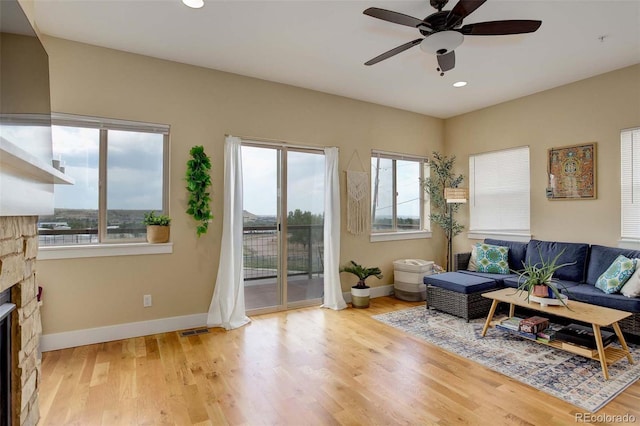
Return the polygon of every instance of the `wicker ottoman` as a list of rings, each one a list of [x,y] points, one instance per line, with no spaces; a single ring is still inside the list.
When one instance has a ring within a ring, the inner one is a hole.
[[[457,272],[446,272],[448,273],[426,276],[424,278],[424,283],[427,284],[427,291],[426,298],[427,308],[434,308],[441,311],[464,318],[467,322],[471,319],[485,316],[488,314],[492,301],[481,296],[481,294],[497,288],[497,284],[493,279],[480,277]]]

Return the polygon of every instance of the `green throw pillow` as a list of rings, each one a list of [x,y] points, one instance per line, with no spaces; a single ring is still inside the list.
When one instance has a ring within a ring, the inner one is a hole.
[[[633,274],[636,268],[637,259],[630,259],[620,254],[609,267],[597,280],[595,286],[607,294],[615,293],[619,291]]]
[[[509,248],[507,247],[478,243],[476,244],[477,260],[477,271],[480,272],[502,274],[509,274],[508,254]]]

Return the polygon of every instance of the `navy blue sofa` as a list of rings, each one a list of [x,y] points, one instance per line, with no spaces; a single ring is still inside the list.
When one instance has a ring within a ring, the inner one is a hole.
[[[491,239],[485,239],[485,243],[489,244],[509,247],[508,261],[510,270],[521,270],[524,263],[538,263],[542,257],[546,260],[552,259],[562,251],[558,263],[574,263],[559,269],[553,276],[562,284],[558,287],[573,300],[621,310],[631,312],[632,316],[619,323],[624,333],[640,336],[640,297],[629,298],[621,294],[606,294],[594,286],[598,278],[620,254],[630,258],[640,258],[640,250],[633,250],[579,243],[532,240],[526,243]],[[499,287],[518,288],[518,275],[513,273],[507,275],[468,271],[467,268],[471,253],[459,253],[454,256],[454,271],[494,279]]]

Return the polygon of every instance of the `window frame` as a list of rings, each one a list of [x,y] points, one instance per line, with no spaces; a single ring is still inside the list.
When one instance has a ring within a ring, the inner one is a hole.
[[[409,154],[390,152],[378,150],[372,150],[369,165],[369,170],[371,170],[373,160],[377,158],[392,159],[392,192],[396,194],[393,201],[392,212],[392,229],[378,231],[374,230],[372,217],[373,211],[373,202],[371,202],[369,214],[370,224],[369,228],[370,236],[370,242],[390,241],[416,239],[430,238],[432,235],[428,214],[430,210],[430,201],[422,187],[421,183],[429,171],[430,165],[427,157]],[[397,169],[396,160],[407,161],[413,161],[419,163],[419,179],[418,184],[420,196],[419,204],[420,206],[420,230],[399,230],[397,226],[397,198],[398,194],[397,189]],[[373,201],[373,185],[371,185],[370,196]],[[372,181],[375,176],[371,176]]]
[[[151,123],[52,112],[51,117],[51,125],[68,127],[97,129],[99,133],[98,178],[98,242],[89,244],[61,245],[43,246],[39,247],[38,260],[129,255],[146,254],[161,254],[172,253],[172,242],[161,244],[151,244],[140,238],[123,240],[108,240],[107,235],[107,179],[108,131],[125,131],[143,133],[163,134],[162,183],[162,214],[169,214],[170,152],[170,125]]]
[[[530,206],[531,188],[531,154],[529,145],[473,154],[469,154],[469,229],[466,236],[470,239],[475,239],[496,238],[508,240],[525,242],[531,240],[531,210]],[[480,226],[473,227],[474,214],[473,211],[476,199],[475,182],[475,159],[480,156],[496,154],[500,154],[517,150],[526,150],[528,162],[527,174],[528,172],[527,199],[529,204],[528,217],[528,229],[513,229],[495,228],[495,229],[479,227]]]
[[[636,249],[640,249],[640,230],[630,233],[625,230],[631,225],[625,222],[625,212],[630,213],[626,222],[640,222],[640,202],[634,203],[634,197],[640,199],[640,196],[634,196],[634,187],[640,186],[640,176],[635,177],[636,181],[634,185],[634,164],[640,162],[640,126],[621,130],[620,133],[620,175],[621,179],[620,184],[620,238],[617,245],[622,248]],[[630,194],[631,200],[628,199]]]

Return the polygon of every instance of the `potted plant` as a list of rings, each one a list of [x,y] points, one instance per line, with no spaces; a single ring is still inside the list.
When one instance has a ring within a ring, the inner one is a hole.
[[[378,267],[374,267],[368,268],[358,264],[354,261],[350,261],[350,265],[345,266],[340,269],[340,272],[345,272],[350,273],[358,277],[358,283],[354,286],[351,287],[352,303],[353,308],[365,308],[369,307],[370,293],[370,287],[366,285],[366,279],[371,276],[374,276],[379,279],[383,278],[381,271]]]
[[[145,213],[143,222],[147,227],[147,241],[150,243],[165,243],[169,241],[170,231],[170,226],[171,218],[166,215],[156,215],[154,211],[147,213]]]
[[[551,297],[558,299],[562,304],[566,306],[566,296],[562,296],[558,287],[559,281],[552,276],[557,270],[565,266],[574,264],[575,262],[559,264],[557,263],[564,250],[559,253],[551,260],[545,260],[539,250],[541,262],[533,264],[527,264],[523,263],[524,268],[520,271],[511,270],[518,275],[518,286],[517,291],[527,293],[527,301],[529,301],[531,295],[542,298]]]

